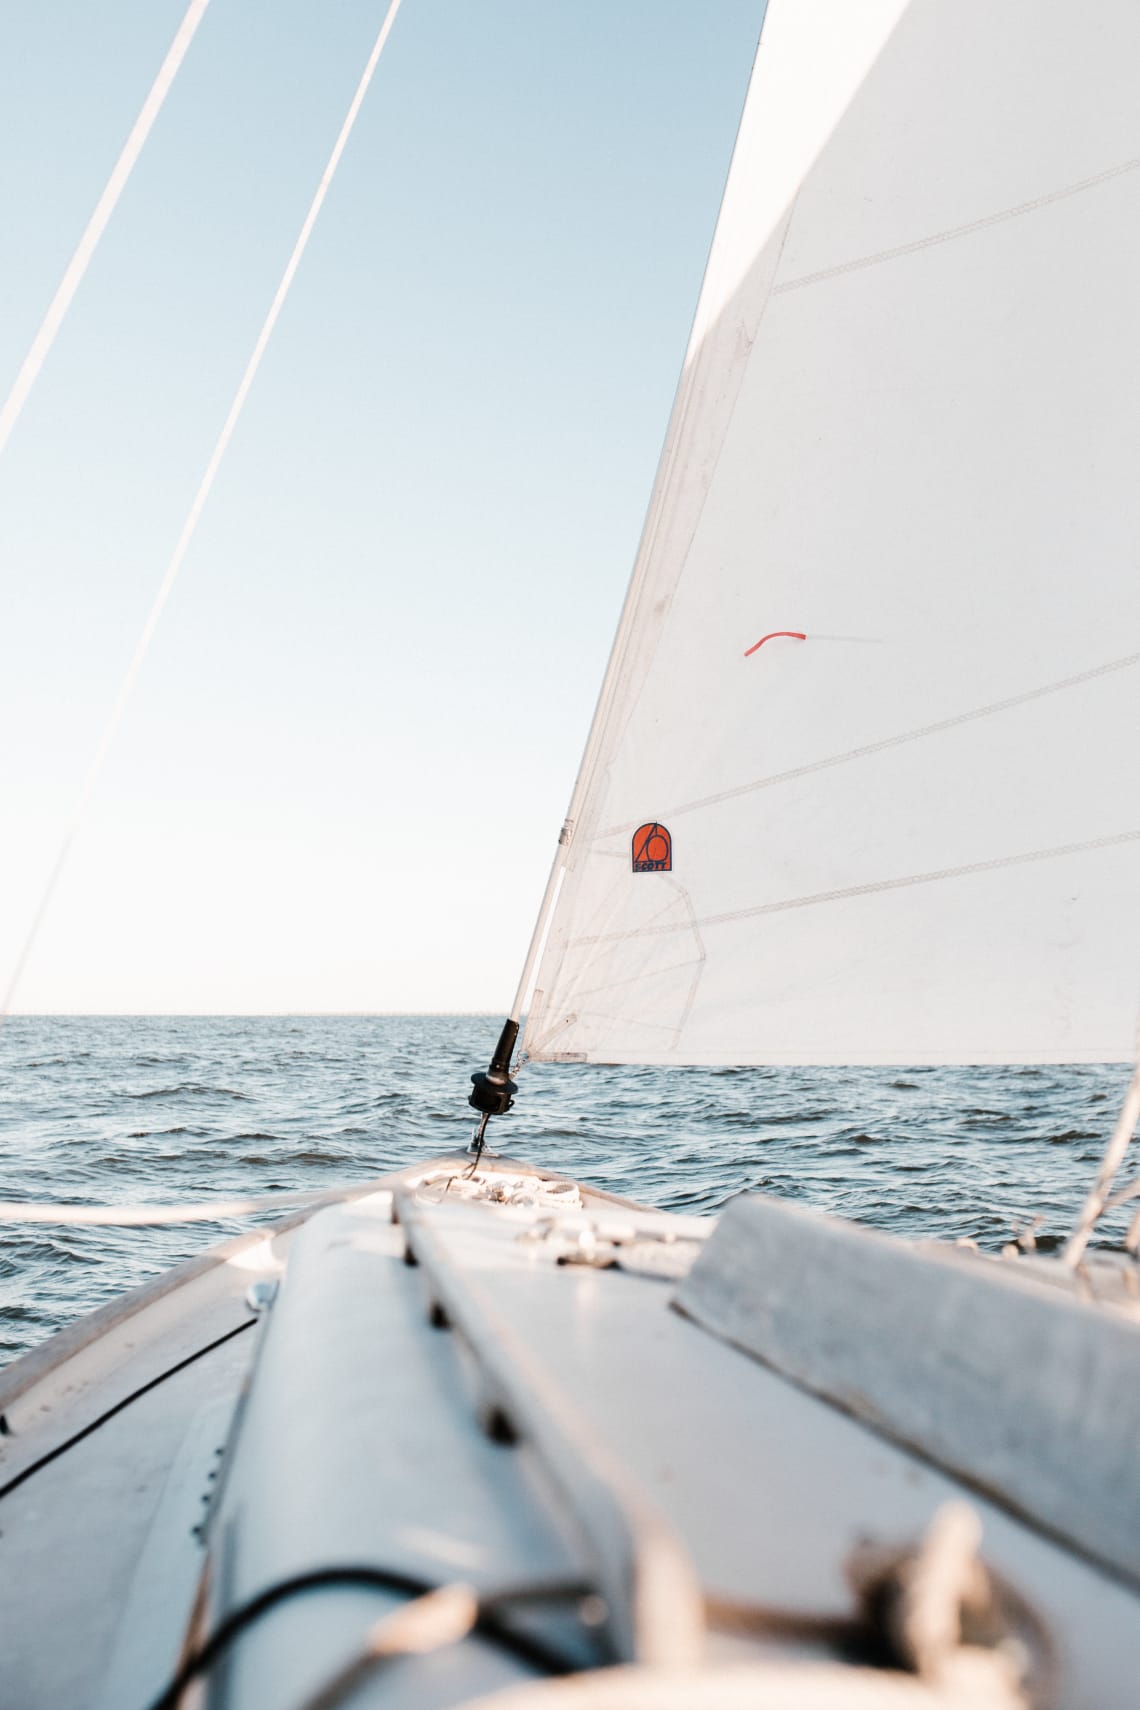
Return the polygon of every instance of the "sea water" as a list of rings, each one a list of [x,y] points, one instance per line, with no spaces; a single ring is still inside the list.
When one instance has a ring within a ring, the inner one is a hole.
[[[903,1235],[971,1238],[994,1250],[1039,1218],[1038,1237],[1063,1233],[1081,1203],[1113,1124],[1128,1076],[1125,1067],[816,1069],[655,1069],[528,1065],[514,1111],[490,1126],[494,1148],[667,1210],[713,1213],[739,1192],[761,1189]],[[351,1183],[468,1144],[474,1119],[465,1102],[471,1070],[485,1066],[501,1022],[488,1016],[13,1018],[0,1031],[0,1198],[80,1203],[196,1200]],[[0,1361],[9,1361],[73,1318],[251,1223],[221,1220],[173,1229],[0,1226]],[[1105,1231],[1118,1241],[1128,1218],[1119,1213]]]

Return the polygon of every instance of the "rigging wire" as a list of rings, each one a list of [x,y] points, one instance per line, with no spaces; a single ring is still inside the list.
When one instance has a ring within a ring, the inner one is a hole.
[[[0,455],[3,451],[44,365],[100,241],[134,169],[206,11],[210,0],[192,0],[128,137],[0,411]]]
[[[666,822],[765,789],[800,780],[804,777],[869,757],[1028,705],[1140,665],[1140,652],[1134,652],[977,707],[867,743],[678,804],[671,804],[661,813]],[[589,836],[591,846],[618,836],[628,837],[634,829],[633,820],[609,825]]]
[[[276,325],[395,20],[402,0],[390,0],[376,39],[213,450],[160,583],[82,783],[77,802],[0,1003],[0,1025],[7,1018],[20,983],[138,677]]]

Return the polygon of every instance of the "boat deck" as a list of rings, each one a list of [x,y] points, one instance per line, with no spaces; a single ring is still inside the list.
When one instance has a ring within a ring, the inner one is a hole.
[[[353,1683],[344,1704],[431,1707],[477,1701],[541,1680],[544,1653],[582,1670],[615,1661],[684,1674],[705,1665],[721,1672],[700,1701],[726,1704],[749,1668],[833,1666],[848,1694],[771,1701],[854,1704],[873,1670],[838,1666],[853,1609],[848,1564],[861,1545],[913,1545],[945,1504],[966,1497],[982,1521],[984,1559],[1033,1609],[1056,1649],[1055,1703],[1076,1710],[1127,1703],[1140,1669],[1140,1600],[1135,1589],[673,1310],[674,1292],[714,1223],[631,1208],[583,1189],[578,1209],[558,1185],[503,1205],[444,1193],[455,1164],[407,1173],[275,1231],[232,1243],[65,1332],[0,1378],[0,1560],[5,1586],[0,1625],[4,1710],[145,1710],[174,1673],[188,1643],[283,1580],[344,1568],[371,1568],[378,1583],[328,1585],[286,1598],[246,1628],[211,1675],[205,1702],[232,1710],[300,1710],[357,1652],[371,1622],[406,1599],[394,1581],[547,1588],[550,1605],[518,1614],[518,1644],[479,1633]],[[278,1299],[258,1317],[246,1303],[248,1285],[280,1281]],[[484,1181],[531,1175],[523,1166],[499,1163]],[[971,1702],[917,1691],[899,1704]]]

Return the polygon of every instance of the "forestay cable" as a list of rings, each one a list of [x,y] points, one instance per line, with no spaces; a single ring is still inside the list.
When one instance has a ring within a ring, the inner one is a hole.
[[[0,1022],[8,1015],[34,945],[126,707],[259,368],[395,20],[402,0],[390,0],[384,19],[308,211],[146,619],[84,779],[74,811],[0,1005]]]
[[[0,453],[2,453],[39,375],[116,206],[126,186],[209,4],[209,0],[192,0],[99,199],[0,412]]]

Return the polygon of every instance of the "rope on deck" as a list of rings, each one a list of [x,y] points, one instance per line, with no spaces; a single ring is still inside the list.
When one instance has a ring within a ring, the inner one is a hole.
[[[0,1201],[0,1223],[37,1224],[63,1226],[123,1226],[169,1225],[216,1221],[289,1206],[301,1207],[329,1199],[339,1190],[326,1188],[321,1190],[285,1191],[236,1198],[178,1204],[73,1205],[45,1202]]]

